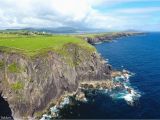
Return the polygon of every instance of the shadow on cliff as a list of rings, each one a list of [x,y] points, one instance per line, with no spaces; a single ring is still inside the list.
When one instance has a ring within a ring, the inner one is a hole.
[[[5,101],[5,100],[0,94],[0,120],[1,118],[8,119],[6,118],[10,119],[14,119],[12,117],[12,112],[7,101]]]

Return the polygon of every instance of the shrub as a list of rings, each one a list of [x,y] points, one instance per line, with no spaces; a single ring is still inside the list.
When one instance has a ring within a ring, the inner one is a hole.
[[[11,84],[11,88],[15,91],[16,91],[20,90],[24,88],[24,85],[20,82],[18,80],[18,82]]]
[[[4,68],[4,62],[2,61],[0,61],[0,70]]]
[[[21,67],[17,64],[15,63],[13,63],[8,66],[8,71],[12,73],[19,73],[21,71]]]

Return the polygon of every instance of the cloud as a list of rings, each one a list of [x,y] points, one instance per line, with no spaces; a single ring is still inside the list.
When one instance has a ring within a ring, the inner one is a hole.
[[[114,9],[110,12],[107,11],[108,6],[117,5],[115,4],[130,2],[138,2],[139,0],[0,0],[0,29],[7,28],[15,28],[34,27],[38,28],[53,27],[53,28],[66,26],[78,28],[92,28],[113,29],[129,29],[138,25],[139,25],[138,16],[137,18],[125,15],[125,14],[132,13],[143,13],[154,12],[159,11],[159,8],[153,7],[148,8],[126,9],[122,9],[114,10]],[[104,12],[100,10],[101,6],[103,6],[107,12]],[[148,1],[146,0],[140,0],[142,1]],[[143,15],[139,17],[140,19]],[[158,0],[154,0],[152,1],[156,1]]]
[[[38,27],[45,27],[49,26],[54,27],[64,26],[70,23],[78,23],[82,22],[85,18],[92,10],[91,6],[84,0],[37,0],[20,0],[22,1],[14,0],[5,0],[1,2],[0,7],[0,25],[3,27],[25,27],[29,26]]]

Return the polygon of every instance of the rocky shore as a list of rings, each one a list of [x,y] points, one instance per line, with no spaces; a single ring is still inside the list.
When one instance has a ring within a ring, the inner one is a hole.
[[[76,91],[71,93],[65,92],[57,101],[54,105],[49,108],[48,107],[48,111],[44,113],[41,119],[42,120],[58,118],[60,117],[59,114],[62,109],[66,106],[71,106],[71,105],[76,103],[74,103],[75,101],[82,102],[86,102],[88,101],[88,97],[87,99],[85,91],[87,92],[91,92],[96,90],[97,91],[108,91],[112,92],[112,90],[119,89],[126,89],[130,94],[131,92],[133,90],[128,87],[129,88],[124,88],[126,87],[123,82],[115,81],[115,79],[119,77],[124,78],[124,80],[129,79],[129,78],[131,74],[129,71],[125,70],[121,71],[112,71],[111,74],[111,78],[109,79],[99,81],[93,80],[95,81],[82,81],[80,82]]]
[[[87,102],[87,99],[85,94],[84,91],[89,90],[101,90],[105,89],[110,90],[115,88],[115,86],[113,82],[114,81],[108,80],[103,80],[99,81],[84,81],[80,82],[78,87],[76,91],[71,93],[67,93],[67,92],[62,95],[52,107],[48,108],[48,111],[44,113],[41,119],[42,120],[50,119],[54,119],[60,117],[59,114],[59,113],[66,105],[70,105],[74,104],[74,101],[85,102]]]
[[[106,41],[109,42],[115,39],[123,37],[127,37],[137,35],[141,35],[145,33],[137,32],[117,32],[119,33],[106,34],[102,34],[96,35],[93,37],[86,37],[88,36],[84,37],[84,41],[85,40],[89,43],[93,45],[94,44],[96,44],[101,43]]]

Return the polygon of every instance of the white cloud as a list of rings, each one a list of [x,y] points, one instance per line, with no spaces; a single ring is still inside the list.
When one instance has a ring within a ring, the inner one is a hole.
[[[56,27],[60,26],[67,25],[68,21],[69,23],[71,22],[75,23],[76,22],[81,22],[89,13],[92,9],[90,5],[87,1],[83,0],[20,0],[22,1],[16,0],[2,0],[0,6],[0,23],[1,27],[22,27],[29,26],[38,27],[41,25],[43,25],[43,27],[47,26]]]
[[[121,14],[121,15],[118,13],[134,13],[136,9],[126,9],[118,10],[119,12],[116,11],[116,10],[111,13],[101,13],[101,11],[99,11],[97,7],[117,4],[120,3],[137,1],[138,2],[140,0],[0,0],[0,29],[5,28],[29,27],[59,27],[63,26],[78,27],[100,28],[107,29],[125,29],[127,26],[128,28],[137,24],[134,17],[128,18],[128,17]],[[147,12],[159,10],[159,8],[150,8],[150,10],[142,9],[137,9],[136,12]],[[144,1],[148,1],[146,0],[141,0]]]

